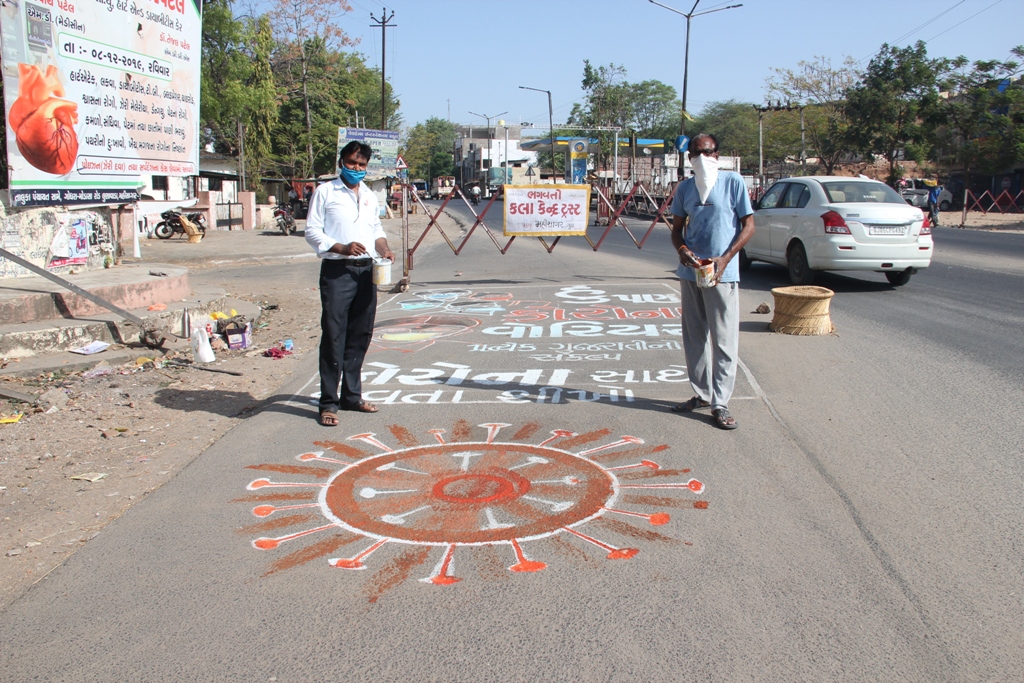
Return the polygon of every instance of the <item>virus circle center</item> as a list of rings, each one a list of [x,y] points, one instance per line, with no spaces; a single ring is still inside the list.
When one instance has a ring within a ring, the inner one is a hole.
[[[615,475],[590,460],[565,451],[530,444],[465,442],[414,447],[367,458],[335,473],[322,492],[321,507],[327,517],[351,530],[379,538],[418,544],[488,544],[543,537],[596,516],[617,496]]]

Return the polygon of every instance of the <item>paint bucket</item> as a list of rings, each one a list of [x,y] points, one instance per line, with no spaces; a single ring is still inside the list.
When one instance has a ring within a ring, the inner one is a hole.
[[[709,288],[715,286],[715,263],[709,259],[704,259],[699,261],[699,265],[695,268],[696,272],[696,283],[699,288]]]
[[[393,261],[386,259],[375,259],[373,265],[373,283],[376,285],[392,285],[391,268]]]

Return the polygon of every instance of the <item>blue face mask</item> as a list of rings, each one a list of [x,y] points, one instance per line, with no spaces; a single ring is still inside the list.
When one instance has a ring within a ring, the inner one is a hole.
[[[352,186],[359,184],[364,178],[366,174],[366,171],[361,171],[351,170],[343,166],[341,166],[340,176],[347,185]]]

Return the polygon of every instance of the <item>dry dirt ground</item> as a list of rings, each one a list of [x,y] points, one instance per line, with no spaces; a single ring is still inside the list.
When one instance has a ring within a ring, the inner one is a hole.
[[[968,229],[1009,231],[1015,232],[1024,231],[1024,215],[1018,213],[1012,214],[969,212],[964,227]],[[960,224],[962,213],[958,211],[940,212],[940,226],[947,227],[956,227]]]
[[[109,374],[89,377],[95,372],[52,372],[30,379],[0,377],[0,386],[25,393],[46,395],[46,400],[35,406],[0,399],[0,418],[24,413],[18,422],[0,426],[0,611],[148,493],[160,487],[219,438],[270,401],[304,356],[317,353],[320,309],[315,258],[298,261],[277,260],[274,278],[253,277],[253,264],[188,263],[192,282],[222,286],[230,296],[260,304],[263,310],[253,335],[254,347],[238,351],[218,350],[213,368],[244,373],[242,377],[168,365],[167,361],[191,360],[191,349],[184,344],[179,352],[147,364],[130,363],[98,369]],[[286,338],[294,340],[293,354],[277,360],[261,354]],[[421,214],[410,218],[410,232],[416,239],[428,222]],[[392,248],[400,246],[396,227],[400,220],[385,221]],[[442,239],[432,233],[423,244],[430,245]],[[451,236],[454,225],[448,220],[444,228]]]

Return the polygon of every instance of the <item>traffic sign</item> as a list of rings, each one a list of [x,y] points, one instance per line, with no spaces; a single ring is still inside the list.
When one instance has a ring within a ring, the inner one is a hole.
[[[396,162],[396,169],[407,169],[408,165],[407,164],[401,155],[398,155]]]

